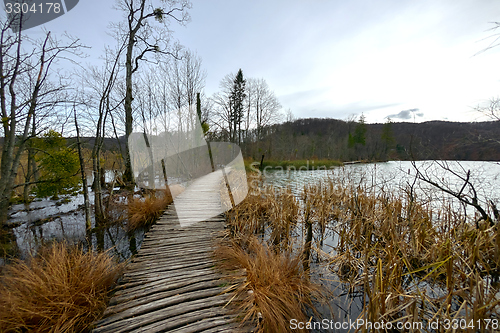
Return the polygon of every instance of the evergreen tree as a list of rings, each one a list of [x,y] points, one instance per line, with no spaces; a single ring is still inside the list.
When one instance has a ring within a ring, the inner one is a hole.
[[[350,153],[351,158],[359,159],[363,156],[360,156],[361,152],[360,146],[366,146],[366,136],[367,128],[364,115],[362,114],[359,119],[354,130],[354,135],[349,130],[348,137],[348,148],[355,150]]]
[[[392,122],[390,118],[388,118],[386,123],[384,125],[382,130],[381,139],[384,145],[384,154],[385,152],[386,154],[389,149],[393,148],[396,142],[393,131],[392,126]]]
[[[244,101],[246,97],[245,89],[246,81],[243,76],[242,70],[240,68],[233,82],[233,86],[230,97],[231,101],[232,110],[231,117],[231,122],[233,126],[233,137],[231,141],[241,143],[241,124],[244,117]]]
[[[355,132],[353,138],[354,144],[358,144],[365,145],[366,143],[366,135],[367,129],[364,116],[363,113],[360,117],[359,121],[355,129]]]

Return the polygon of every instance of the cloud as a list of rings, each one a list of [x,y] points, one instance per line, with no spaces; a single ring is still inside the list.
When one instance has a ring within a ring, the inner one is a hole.
[[[328,118],[343,119],[353,115],[359,115],[362,113],[369,113],[377,110],[397,107],[401,103],[376,103],[368,101],[361,101],[344,104],[336,104],[335,99],[330,93],[330,91],[325,89],[314,89],[296,92],[291,94],[277,96],[285,109],[290,108],[296,117],[301,118],[309,118],[313,117],[320,118]]]
[[[421,117],[425,116],[423,115],[425,114],[421,112],[417,113],[419,110],[418,108],[414,108],[412,109],[404,110],[396,114],[392,114],[385,117],[387,118],[396,119],[406,120],[410,119],[414,116]]]

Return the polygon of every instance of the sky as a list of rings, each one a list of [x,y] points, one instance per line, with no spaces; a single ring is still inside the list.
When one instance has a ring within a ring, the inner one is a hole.
[[[296,118],[319,117],[323,118],[350,119],[364,115],[368,123],[385,122],[389,116],[393,121],[413,121],[420,122],[432,120],[465,121],[485,121],[474,108],[500,96],[500,46],[481,53],[496,40],[493,22],[500,21],[500,4],[494,0],[217,0],[192,0],[191,22],[184,26],[172,23],[170,27],[181,44],[199,55],[207,74],[205,93],[210,96],[219,90],[219,83],[226,74],[235,73],[241,68],[245,77],[264,78],[285,109],[290,109]],[[76,6],[64,15],[39,27],[25,31],[33,36],[42,35],[42,28],[58,33],[67,32],[91,47],[82,63],[97,63],[106,45],[116,45],[109,33],[109,23],[119,21],[122,14],[113,8],[114,0],[80,0]]]

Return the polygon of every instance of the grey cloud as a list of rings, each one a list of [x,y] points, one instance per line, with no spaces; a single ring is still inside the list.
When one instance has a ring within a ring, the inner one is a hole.
[[[302,104],[291,107],[296,117],[301,118],[309,118],[313,117],[322,118],[328,118],[343,119],[353,114],[358,115],[374,110],[397,106],[397,103],[379,104],[349,103],[350,104],[339,106],[332,105],[331,101],[318,101],[314,103]]]
[[[398,119],[407,120],[412,118],[413,117],[412,113],[413,113],[418,117],[423,117],[424,114],[422,112],[416,113],[416,112],[420,110],[418,108],[414,108],[412,109],[404,110],[402,111],[397,114],[392,114],[387,116],[386,118]]]

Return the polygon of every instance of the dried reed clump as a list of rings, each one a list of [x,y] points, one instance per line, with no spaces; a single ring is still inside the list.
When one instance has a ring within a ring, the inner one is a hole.
[[[121,272],[122,266],[117,264],[106,253],[84,252],[78,248],[70,248],[64,243],[58,243],[51,246],[41,251],[40,255],[25,262],[19,260],[5,267],[0,282],[0,331],[7,332],[33,331],[40,332],[84,332],[102,313],[107,305],[108,293]]]
[[[259,234],[263,235],[269,229],[270,239],[270,243],[277,247],[285,250],[291,245],[292,241],[291,237],[299,219],[299,201],[292,193],[290,187],[277,191],[273,187],[269,187],[264,190],[256,192],[251,191],[245,199],[238,205],[227,213],[226,217],[233,233],[233,237],[247,237],[248,235]]]
[[[263,194],[263,198],[257,195],[249,194],[241,203],[226,213],[226,218],[234,235],[245,235],[264,232],[266,225],[266,221],[268,221],[270,213],[270,206],[271,206],[269,198]]]
[[[495,319],[500,318],[500,301],[497,296],[500,291],[500,225],[479,224],[455,212],[450,205],[443,204],[439,209],[419,200],[411,187],[398,192],[377,191],[361,186],[354,186],[345,176],[306,186],[298,201],[290,190],[269,188],[256,190],[251,186],[250,196],[227,214],[233,240],[240,246],[225,250],[236,252],[231,256],[241,263],[241,267],[257,267],[245,255],[256,261],[258,251],[248,244],[247,237],[259,233],[273,249],[264,252],[283,256],[291,250],[294,238],[302,223],[302,241],[295,249],[302,249],[305,268],[316,241],[320,243],[325,235],[333,235],[334,247],[330,254],[315,249],[326,261],[328,265],[350,291],[361,294],[364,306],[360,315],[367,321],[378,322],[412,321],[427,322],[438,320],[474,320],[476,328],[480,320]],[[242,308],[246,314],[245,318],[254,316],[260,307],[247,305],[257,300],[248,296]],[[239,289],[239,297],[245,297],[243,291]]]
[[[128,208],[128,219],[127,228],[129,232],[138,228],[146,226],[156,221],[164,212],[168,205],[173,202],[172,196],[166,191],[157,191],[140,198],[135,198],[130,199],[127,206]]]
[[[500,311],[500,301],[496,296],[499,291],[498,279],[500,265],[499,241],[500,235],[498,226],[478,230],[474,223],[455,213],[444,205],[438,212],[417,201],[414,196],[375,194],[358,187],[330,187],[334,191],[323,204],[330,207],[330,228],[334,231],[337,244],[330,256],[330,265],[352,290],[358,288],[364,291],[365,305],[362,316],[371,321],[424,321],[453,319],[478,320],[498,318]]]
[[[223,268],[231,270],[244,268],[246,277],[244,281],[236,285],[232,301],[235,305],[237,313],[241,314],[242,325],[248,322],[259,322],[259,332],[291,332],[290,319],[294,318],[300,321],[307,321],[304,311],[307,306],[312,307],[312,298],[321,296],[320,288],[309,280],[308,274],[302,270],[302,262],[300,256],[294,255],[290,252],[275,252],[259,241],[253,235],[249,238],[218,247],[215,255],[223,260],[221,264]]]

